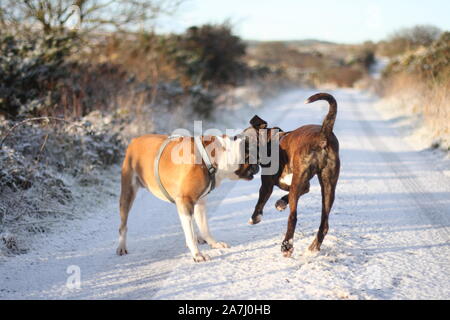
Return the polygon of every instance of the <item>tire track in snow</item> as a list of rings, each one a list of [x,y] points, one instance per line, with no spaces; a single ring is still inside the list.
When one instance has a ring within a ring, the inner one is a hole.
[[[383,142],[381,137],[366,118],[359,107],[353,109],[360,120],[361,129],[366,133],[367,140],[371,143],[375,150],[384,150],[379,153],[393,172],[397,175],[399,180],[407,191],[411,200],[414,201],[421,214],[422,218],[428,220],[433,224],[442,227],[437,231],[441,233],[442,239],[448,240],[450,233],[450,215],[449,208],[441,204],[427,189],[420,181],[418,176],[409,169],[407,163],[394,152],[388,145]],[[352,103],[357,104],[355,95],[351,95]],[[443,173],[440,181],[449,180]],[[401,168],[397,165],[401,163]]]

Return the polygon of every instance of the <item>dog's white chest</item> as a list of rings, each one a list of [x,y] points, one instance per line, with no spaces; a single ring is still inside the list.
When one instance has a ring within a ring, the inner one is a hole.
[[[284,176],[280,179],[280,183],[290,186],[292,182],[292,180],[293,174],[288,174]]]

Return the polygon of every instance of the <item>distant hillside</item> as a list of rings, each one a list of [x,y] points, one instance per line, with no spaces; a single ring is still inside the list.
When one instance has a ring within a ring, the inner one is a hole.
[[[313,39],[306,39],[302,40],[297,40],[289,41],[285,42],[287,43],[299,46],[304,46],[323,45],[337,45],[338,43],[321,40]]]
[[[299,40],[279,41],[268,41],[248,40],[246,42],[249,47],[255,46],[262,43],[267,42],[271,42],[276,43],[276,42],[285,44],[286,45],[292,45],[300,47],[305,46],[327,45],[337,45],[337,43],[322,40],[314,39],[302,39],[304,40]]]

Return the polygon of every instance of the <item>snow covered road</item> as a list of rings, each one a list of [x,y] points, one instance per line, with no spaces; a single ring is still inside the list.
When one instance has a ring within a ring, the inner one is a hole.
[[[338,114],[334,132],[340,141],[342,168],[334,206],[330,218],[330,230],[318,255],[310,256],[305,251],[319,228],[321,204],[320,188],[316,177],[312,182],[310,193],[300,198],[298,223],[293,258],[282,258],[280,247],[287,223],[287,212],[280,213],[274,209],[274,203],[284,192],[276,189],[266,207],[262,223],[252,226],[247,224],[258,196],[259,178],[249,182],[225,182],[209,196],[209,215],[212,232],[218,240],[227,242],[232,248],[214,250],[202,245],[200,249],[212,257],[211,262],[195,264],[184,244],[184,237],[174,206],[157,199],[144,190],[140,192],[130,215],[128,237],[129,256],[115,256],[119,218],[117,207],[117,195],[108,196],[106,201],[87,196],[83,201],[87,212],[85,218],[68,222],[53,233],[37,237],[34,247],[29,253],[0,260],[0,299],[45,299],[450,299],[450,180],[447,163],[427,151],[418,152],[394,129],[394,120],[384,120],[372,106],[373,98],[356,90],[333,90],[338,103]],[[304,106],[303,101],[315,91],[299,90],[285,94],[256,112],[271,125],[290,130],[305,124],[321,122],[328,109],[326,102]],[[69,265],[80,271],[81,289],[69,289],[66,285]],[[117,194],[119,188],[116,170],[109,178]],[[245,113],[237,127],[242,127],[250,114]]]

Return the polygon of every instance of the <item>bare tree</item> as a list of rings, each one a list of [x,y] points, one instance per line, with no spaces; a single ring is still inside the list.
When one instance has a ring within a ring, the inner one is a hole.
[[[72,0],[0,0],[0,25],[15,24],[24,24],[30,27],[38,27],[46,33],[63,30],[67,28],[68,24],[74,20],[79,20],[82,31],[88,31],[102,28],[120,30],[131,29],[148,26],[154,19],[163,14],[170,14],[178,7],[183,0]]]

